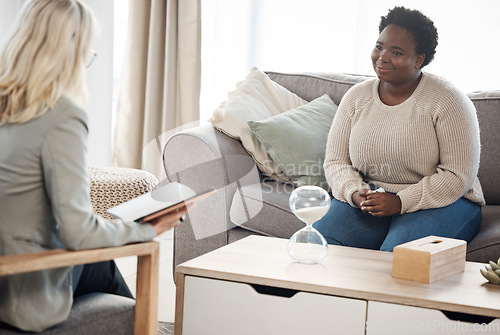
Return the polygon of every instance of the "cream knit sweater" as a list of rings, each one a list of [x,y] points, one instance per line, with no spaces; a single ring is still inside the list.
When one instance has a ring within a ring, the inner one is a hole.
[[[380,99],[378,93],[379,79],[375,78],[356,85],[347,92],[341,102],[329,133],[324,166],[326,177],[335,198],[353,205],[351,197],[354,192],[368,187],[367,183],[372,183],[398,195],[402,203],[401,214],[424,209],[444,207],[463,197],[483,206],[485,202],[480,183],[477,177],[480,153],[479,128],[475,109],[469,98],[447,81],[434,75],[423,73],[420,83],[410,98],[396,106],[387,106]]]

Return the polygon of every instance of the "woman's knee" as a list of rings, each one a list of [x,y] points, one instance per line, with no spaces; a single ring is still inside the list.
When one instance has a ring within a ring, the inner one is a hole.
[[[463,198],[459,198],[455,203],[444,207],[418,211],[413,213],[408,213],[394,217],[385,240],[381,247],[382,251],[392,251],[395,246],[400,244],[431,235],[453,238],[462,239],[470,242],[478,232],[481,220],[481,207]]]
[[[325,237],[329,237],[335,239],[335,236],[341,235],[345,227],[344,223],[349,221],[349,218],[355,216],[354,210],[357,210],[351,206],[347,203],[340,202],[340,201],[334,198],[328,211],[320,220],[313,224],[313,227],[322,233]]]
[[[357,208],[352,207],[350,204],[341,202],[334,199],[330,208],[326,215],[313,225],[327,240],[328,244],[333,244],[375,249],[378,249],[386,235],[389,225],[389,220],[382,218],[377,218],[363,212]]]

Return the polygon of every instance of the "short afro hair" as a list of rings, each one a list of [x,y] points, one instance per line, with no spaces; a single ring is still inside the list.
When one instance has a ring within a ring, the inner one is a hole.
[[[413,37],[416,43],[416,54],[425,54],[425,59],[421,67],[428,65],[434,58],[438,41],[438,33],[433,21],[418,10],[411,10],[404,7],[394,7],[386,16],[382,16],[379,26],[379,34],[389,25],[394,25],[402,28],[408,31]]]

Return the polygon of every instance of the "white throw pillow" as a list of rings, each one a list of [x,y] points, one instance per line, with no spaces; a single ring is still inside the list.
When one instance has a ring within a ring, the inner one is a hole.
[[[304,100],[280,85],[274,82],[262,71],[257,68],[253,68],[246,78],[237,84],[235,90],[229,93],[228,100],[222,103],[214,112],[210,121],[216,129],[233,138],[240,140],[248,153],[252,156],[260,170],[272,178],[279,181],[288,182],[288,177],[280,170],[267,153],[266,149],[255,136],[247,123],[249,121],[260,121],[308,103]]]

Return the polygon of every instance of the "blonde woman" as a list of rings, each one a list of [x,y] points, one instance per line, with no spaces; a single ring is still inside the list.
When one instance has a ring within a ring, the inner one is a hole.
[[[0,255],[34,252],[57,248],[80,249],[120,245],[128,243],[149,240],[178,224],[186,209],[146,224],[108,220],[93,214],[89,197],[86,160],[87,116],[80,106],[86,98],[84,84],[85,70],[96,28],[95,20],[90,10],[80,0],[32,0],[26,2],[0,52]],[[74,295],[100,291],[131,296],[113,261],[90,266],[57,269],[13,276],[0,277],[0,321],[27,331],[41,331],[64,321],[70,312]]]

